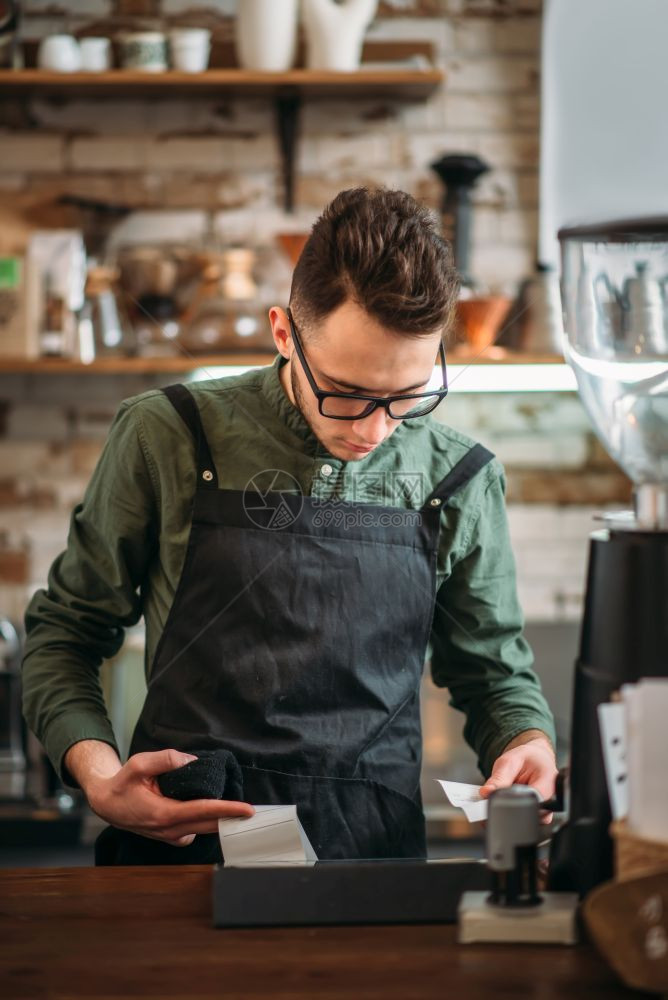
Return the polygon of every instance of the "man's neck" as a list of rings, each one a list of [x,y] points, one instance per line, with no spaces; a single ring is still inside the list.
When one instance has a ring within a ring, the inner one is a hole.
[[[296,402],[292,391],[291,380],[291,360],[289,359],[279,367],[279,379],[285,393],[292,405],[296,407]]]

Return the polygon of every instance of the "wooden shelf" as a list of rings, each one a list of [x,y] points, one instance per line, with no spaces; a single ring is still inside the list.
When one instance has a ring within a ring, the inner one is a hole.
[[[408,70],[364,69],[354,72],[331,72],[297,69],[281,73],[258,72],[232,68],[219,68],[193,74],[174,71],[155,73],[117,69],[101,73],[60,73],[36,69],[0,70],[0,92],[4,97],[35,94],[86,97],[163,97],[168,99],[181,94],[201,95],[225,93],[229,96],[275,97],[288,93],[298,93],[309,99],[331,99],[355,97],[383,97],[402,100],[425,100],[442,82],[445,76],[440,69]]]
[[[267,365],[272,363],[276,355],[269,353],[239,353],[202,356],[142,358],[116,357],[102,358],[88,364],[66,359],[54,358],[41,358],[33,360],[0,357],[0,374],[93,375],[183,373],[198,369]],[[484,354],[475,356],[469,354],[450,352],[448,362],[453,365],[488,364],[499,365],[516,364],[564,364],[564,358],[559,355],[536,355],[508,352],[491,357]]]

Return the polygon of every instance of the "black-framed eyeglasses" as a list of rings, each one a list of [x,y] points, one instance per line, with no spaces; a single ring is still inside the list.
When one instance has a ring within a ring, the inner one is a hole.
[[[297,354],[313,392],[317,399],[320,414],[333,419],[348,420],[360,419],[369,415],[378,407],[383,407],[392,419],[401,420],[423,416],[432,411],[446,397],[448,390],[445,352],[442,340],[439,345],[439,355],[441,366],[443,383],[440,389],[427,392],[404,394],[383,397],[350,393],[325,391],[318,386],[306,360],[300,338],[289,307],[287,313]]]

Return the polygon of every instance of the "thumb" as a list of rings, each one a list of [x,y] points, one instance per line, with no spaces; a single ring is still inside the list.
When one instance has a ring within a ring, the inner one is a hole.
[[[160,751],[139,753],[132,756],[128,761],[135,772],[145,777],[157,776],[167,771],[179,768],[197,759],[195,755],[172,749],[168,749]]]
[[[515,762],[504,755],[502,755],[495,763],[491,774],[485,783],[481,788],[479,793],[482,798],[486,798],[493,792],[499,789],[511,786],[514,782],[517,772],[517,766]]]

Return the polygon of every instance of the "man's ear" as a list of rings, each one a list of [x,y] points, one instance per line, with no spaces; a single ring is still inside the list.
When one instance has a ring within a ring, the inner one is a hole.
[[[276,306],[272,306],[269,311],[268,315],[275,344],[280,354],[288,360],[291,356],[293,348],[289,321],[286,312],[280,307]]]

